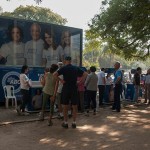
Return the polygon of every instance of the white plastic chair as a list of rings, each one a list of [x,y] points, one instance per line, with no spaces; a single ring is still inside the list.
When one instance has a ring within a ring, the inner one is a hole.
[[[9,99],[13,100],[12,101],[12,107],[13,105],[15,101],[15,107],[17,110],[17,101],[16,97],[14,93],[14,86],[8,85],[7,85],[3,87],[6,101],[5,104],[6,108],[10,107],[8,106],[9,104]],[[13,101],[14,99],[14,102]]]

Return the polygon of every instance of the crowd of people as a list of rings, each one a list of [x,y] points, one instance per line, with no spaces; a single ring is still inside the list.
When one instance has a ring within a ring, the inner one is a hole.
[[[104,104],[104,96],[107,103],[109,102],[111,89],[113,89],[114,93],[113,99],[112,110],[114,112],[121,112],[121,100],[120,100],[122,93],[125,93],[125,84],[123,71],[120,68],[120,62],[116,62],[114,65],[114,79],[111,78],[111,73],[107,73],[107,77],[105,74],[105,69],[101,67],[101,71],[96,75],[96,67],[92,65],[88,71],[83,69],[83,68],[72,65],[71,62],[72,60],[70,56],[66,56],[64,63],[60,62],[56,64],[51,64],[50,68],[46,68],[43,76],[40,81],[43,87],[42,98],[38,95],[42,92],[38,91],[37,92],[38,101],[42,101],[37,104],[42,104],[42,107],[40,111],[39,118],[41,121],[44,120],[44,116],[46,108],[48,102],[50,102],[50,113],[48,121],[48,125],[51,126],[53,125],[52,119],[54,112],[54,106],[57,105],[58,109],[58,118],[63,119],[62,128],[68,128],[68,116],[72,115],[73,120],[72,124],[72,128],[76,128],[76,123],[77,113],[79,109],[81,113],[85,112],[86,116],[89,116],[90,109],[92,109],[94,115],[96,115],[96,111],[97,105],[102,108]],[[17,110],[19,114],[25,113],[25,107],[29,101],[29,97],[30,80],[27,76],[28,70],[28,66],[24,65],[22,68],[20,76],[21,90],[23,103],[18,106]],[[134,102],[138,102],[139,89],[140,83],[140,75],[142,70],[139,66],[134,74],[133,83],[135,87]],[[149,68],[145,77],[145,103],[150,104],[150,70]],[[33,100],[33,104],[36,105],[36,99],[34,96]],[[97,92],[99,95],[99,99],[97,104]]]

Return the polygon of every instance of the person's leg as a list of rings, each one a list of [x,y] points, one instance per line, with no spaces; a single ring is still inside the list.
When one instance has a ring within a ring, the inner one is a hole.
[[[145,84],[145,99],[144,103],[147,103],[148,89],[148,84]]]
[[[68,121],[67,123],[68,119],[68,113],[69,99],[70,93],[69,89],[68,89],[64,87],[63,86],[61,98],[61,103],[63,106],[63,112],[64,120],[62,124],[63,129],[64,128],[68,128]]]
[[[48,126],[52,126],[53,125],[52,121],[52,117],[54,112],[54,102],[51,101],[50,104],[50,113],[48,121]]]
[[[84,91],[80,91],[79,94],[80,100],[80,104],[81,112],[84,112]]]
[[[77,101],[78,95],[77,90],[75,87],[72,91],[70,97],[71,95],[71,102],[73,110],[73,119],[72,128],[76,128],[76,121],[78,108],[77,107],[78,99]]]
[[[116,108],[117,112],[120,112],[120,107],[121,109],[120,102],[120,96],[122,92],[122,85],[121,84],[117,84],[116,87],[117,92],[116,95],[117,93],[116,98]]]
[[[61,93],[57,93],[58,103],[58,109],[60,117],[61,120],[63,116],[63,111],[61,103]]]
[[[77,112],[78,108],[77,110],[77,105],[72,105],[73,111],[73,122],[76,122]]]
[[[116,110],[116,106],[117,94],[117,90],[115,85],[114,90],[114,102],[112,108],[112,110]]]
[[[25,110],[25,108],[29,101],[30,101],[29,96],[30,98],[29,93],[29,92],[30,91],[26,90],[21,89],[22,99],[22,103],[20,107],[20,108],[22,111],[23,113]]]
[[[98,85],[99,93],[99,106],[103,105],[102,104],[103,98],[103,94],[102,85]]]
[[[138,102],[139,92],[139,86],[137,85],[135,85],[135,89],[133,101],[136,102]]]
[[[91,97],[93,105],[93,114],[96,115],[96,97],[97,91],[91,91]]]
[[[42,107],[39,117],[40,120],[44,120],[44,114],[47,102],[49,99],[50,97],[51,96],[43,92],[43,96]]]
[[[87,90],[86,93],[87,91],[86,95],[87,93],[87,115],[89,115],[89,111],[91,102],[91,91]]]

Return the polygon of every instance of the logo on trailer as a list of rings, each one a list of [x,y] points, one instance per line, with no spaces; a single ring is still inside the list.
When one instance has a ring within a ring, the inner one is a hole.
[[[15,90],[14,92],[17,93],[20,91],[20,82],[19,78],[20,74],[18,72],[13,71],[6,73],[3,77],[2,82],[2,86],[9,85],[13,85]]]

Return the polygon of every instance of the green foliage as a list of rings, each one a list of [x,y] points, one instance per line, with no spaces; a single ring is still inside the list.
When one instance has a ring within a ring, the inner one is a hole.
[[[150,56],[150,23],[150,1],[148,0],[105,0],[102,2],[102,6],[100,14],[95,15],[95,16],[91,21],[89,25],[90,29],[86,31],[88,40],[89,39],[98,38],[102,38],[102,40],[107,41],[111,50],[112,53],[123,56],[126,59],[139,59],[143,60]]]
[[[29,20],[38,21],[46,23],[51,23],[56,24],[63,25],[68,21],[64,18],[63,18],[59,15],[53,12],[49,9],[48,8],[44,8],[36,6],[37,7],[32,6],[28,6],[24,7],[25,6],[20,6],[13,11],[15,12],[4,12],[0,14],[1,16],[12,17],[16,18]]]

